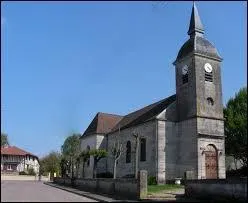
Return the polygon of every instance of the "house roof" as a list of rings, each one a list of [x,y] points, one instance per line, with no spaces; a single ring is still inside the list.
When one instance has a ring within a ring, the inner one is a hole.
[[[143,123],[154,118],[165,109],[172,103],[176,100],[176,96],[175,94],[167,98],[161,100],[157,102],[147,106],[143,108],[129,114],[125,116],[121,119],[119,123],[117,123],[113,129],[112,128],[111,133],[117,131],[117,130],[126,128]]]
[[[111,130],[122,118],[122,116],[118,115],[110,114],[99,112],[98,112],[86,130],[83,134],[82,137],[87,135],[94,134],[105,134],[111,131]]]
[[[17,155],[21,156],[30,155],[38,158],[37,156],[31,153],[21,149],[15,146],[9,146],[5,147],[1,147],[1,154],[4,155]]]

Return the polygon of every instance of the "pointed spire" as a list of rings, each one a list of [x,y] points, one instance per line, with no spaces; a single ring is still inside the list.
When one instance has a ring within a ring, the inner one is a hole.
[[[190,22],[188,33],[189,36],[190,34],[190,37],[194,37],[195,35],[202,36],[204,33],[204,29],[199,16],[197,7],[196,6],[194,1],[193,0],[193,5],[192,10]]]

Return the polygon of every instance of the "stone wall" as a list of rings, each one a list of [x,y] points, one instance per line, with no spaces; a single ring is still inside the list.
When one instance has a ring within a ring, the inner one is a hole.
[[[184,172],[187,171],[194,171],[194,174],[197,174],[198,169],[198,165],[197,140],[197,121],[194,117],[193,119],[190,119],[176,123],[176,137],[177,135],[176,142],[176,149],[177,153],[176,162],[176,176],[182,178],[184,177]]]
[[[84,191],[103,194],[108,195],[110,195],[116,198],[135,199],[139,199],[146,198],[147,194],[147,171],[140,171],[138,179],[109,179],[104,178],[90,179],[80,179],[82,178],[71,180],[73,179],[56,177],[54,179],[54,183],[60,184],[63,185],[72,186],[79,189]]]
[[[107,158],[107,171],[113,173],[113,167],[114,163],[110,150],[114,145],[115,140],[118,139],[123,146],[123,152],[119,160],[118,161],[116,173],[119,178],[129,174],[135,174],[135,146],[136,142],[134,137],[132,135],[133,132],[137,132],[141,137],[146,139],[146,161],[139,161],[139,170],[147,170],[148,172],[148,176],[156,176],[156,152],[157,148],[156,144],[156,121],[154,120],[136,126],[121,130],[121,136],[118,136],[119,132],[117,132],[108,135],[108,151],[109,155]],[[126,163],[126,147],[127,141],[131,141],[131,161],[130,163]]]
[[[238,179],[230,179],[208,180],[189,180],[185,182],[185,195],[188,197],[207,199],[215,200],[222,199],[228,199],[246,201],[247,199],[247,178],[242,178]]]

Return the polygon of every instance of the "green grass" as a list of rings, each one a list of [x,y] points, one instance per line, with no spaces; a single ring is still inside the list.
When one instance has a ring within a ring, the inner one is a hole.
[[[169,190],[180,189],[185,187],[182,185],[170,184],[166,184],[164,185],[148,185],[148,194],[157,193],[161,192],[162,191]]]

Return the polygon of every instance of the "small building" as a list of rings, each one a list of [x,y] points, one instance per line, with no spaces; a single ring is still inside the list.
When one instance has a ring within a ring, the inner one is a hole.
[[[26,172],[31,168],[33,168],[35,173],[38,174],[39,172],[39,160],[37,156],[31,153],[21,149],[15,146],[3,146],[5,147],[1,147],[1,173],[17,173],[22,171],[26,171]]]

